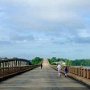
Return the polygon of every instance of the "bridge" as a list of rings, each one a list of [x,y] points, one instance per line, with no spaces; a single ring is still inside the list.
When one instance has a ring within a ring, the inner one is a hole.
[[[13,77],[5,80],[0,83],[0,90],[90,90],[90,88],[83,84],[84,83],[78,82],[79,81],[73,79],[69,77],[64,77],[63,73],[61,77],[58,77],[57,72],[57,71],[52,68],[51,67],[46,59],[45,61],[44,59],[43,64],[43,68],[41,69],[40,67],[36,66],[30,66],[28,63],[28,61],[7,61],[9,62],[5,61],[6,62],[2,61],[0,62],[1,66],[0,73],[1,71],[0,76],[1,80],[2,78],[4,79],[5,77],[9,77],[11,74],[11,76],[15,74],[16,76]],[[73,72],[75,71],[76,73],[76,70],[71,69],[71,72],[75,73]],[[16,74],[20,74],[21,75],[17,75]],[[4,63],[8,62],[7,63],[7,64]],[[29,72],[27,72],[24,71],[28,71]],[[25,73],[24,73],[22,72],[26,72]],[[5,66],[6,64],[6,68]],[[10,66],[11,65],[13,66]],[[34,70],[31,70],[32,69]]]

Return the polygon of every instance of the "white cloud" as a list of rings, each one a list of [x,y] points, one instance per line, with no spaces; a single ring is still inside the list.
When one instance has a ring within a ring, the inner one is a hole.
[[[85,38],[90,37],[90,30],[86,29],[80,29],[82,30],[78,30],[78,35],[83,38]]]
[[[41,54],[45,51],[49,56],[49,53],[53,51],[58,52],[60,52],[60,51],[57,51],[61,48],[62,49],[61,51],[63,54],[69,51],[71,52],[71,56],[73,52],[74,54],[74,50],[81,47],[78,45],[75,49],[75,46],[73,49],[72,43],[72,41],[74,45],[79,44],[86,44],[86,43],[90,44],[90,39],[89,24],[88,20],[90,17],[90,0],[0,0],[0,38],[2,45],[4,44],[8,44],[11,42],[13,42],[14,43],[12,47],[6,48],[9,50],[10,48],[14,50],[17,49],[22,50],[28,53],[29,53],[28,49],[32,50],[29,52],[33,52],[33,55],[37,49],[37,53],[35,54]],[[80,48],[83,49],[83,48],[84,47]],[[65,55],[68,56],[68,55],[69,54]],[[88,15],[88,19],[87,17]],[[68,46],[68,50],[67,48]]]

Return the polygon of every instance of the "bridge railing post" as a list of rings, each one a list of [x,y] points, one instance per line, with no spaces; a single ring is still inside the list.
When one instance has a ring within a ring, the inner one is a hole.
[[[83,74],[83,69],[81,67],[81,75],[80,75],[82,78]]]
[[[85,79],[87,75],[85,74],[87,73],[85,68],[84,68],[83,72],[83,76]]]
[[[87,69],[87,79],[90,79],[90,69]]]
[[[81,77],[85,78],[90,79],[90,69],[88,69],[80,67],[74,67],[70,66],[69,69],[69,73],[76,75],[80,77]]]

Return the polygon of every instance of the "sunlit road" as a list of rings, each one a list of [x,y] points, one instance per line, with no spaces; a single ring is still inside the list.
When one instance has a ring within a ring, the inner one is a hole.
[[[43,68],[41,69],[40,67],[33,70],[25,73],[21,75],[19,75],[7,80],[0,83],[0,90],[90,90],[90,89],[89,89],[85,86],[81,84],[76,81],[69,78],[65,78],[63,75],[60,79],[57,75],[57,71],[53,70],[49,65],[48,61],[46,60],[44,60],[43,63]]]

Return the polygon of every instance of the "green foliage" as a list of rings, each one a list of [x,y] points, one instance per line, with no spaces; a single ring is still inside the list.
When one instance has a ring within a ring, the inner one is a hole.
[[[71,66],[72,65],[72,61],[71,60],[67,60],[65,61],[67,66]]]
[[[43,59],[44,58],[36,57],[33,59],[32,60],[32,64],[34,65],[41,64]]]
[[[69,59],[58,58],[54,57],[50,58],[52,59],[48,59],[49,63],[53,65],[55,65],[57,64],[53,62],[65,61],[64,62]]]
[[[90,66],[90,59],[80,59],[72,60],[61,58],[52,57],[51,59],[48,59],[49,63],[53,65],[54,64],[56,64],[54,62],[64,61],[65,62],[67,66]]]
[[[49,63],[53,65],[55,61],[57,61],[56,57],[52,57],[51,59],[48,59]]]
[[[75,66],[90,66],[90,59],[77,59],[73,61],[72,60],[72,65]]]

